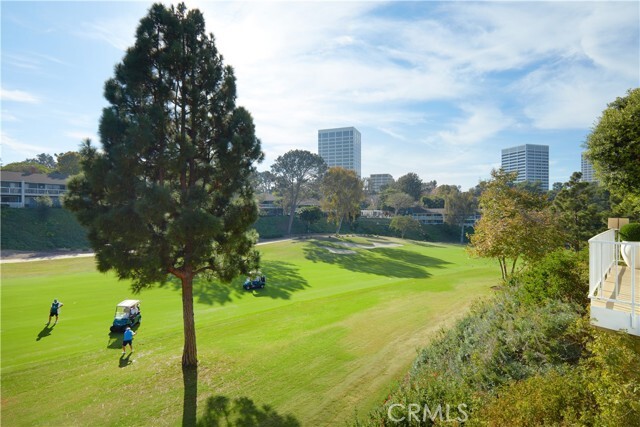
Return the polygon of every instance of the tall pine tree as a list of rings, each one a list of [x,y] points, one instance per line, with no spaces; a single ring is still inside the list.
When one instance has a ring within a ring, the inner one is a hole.
[[[184,329],[183,367],[197,366],[197,356],[193,301],[193,281],[198,274],[209,274],[227,282],[240,273],[245,274],[258,265],[258,255],[253,246],[257,237],[250,229],[258,214],[250,182],[255,163],[263,158],[251,116],[248,111],[235,105],[236,93],[235,77],[232,68],[224,65],[211,34],[206,35],[203,15],[197,10],[188,10],[184,4],[169,8],[155,3],[138,25],[135,46],[128,49],[122,62],[116,66],[114,77],[106,82],[104,95],[110,105],[103,110],[99,129],[102,151],[97,150],[87,139],[81,151],[83,173],[70,182],[66,204],[87,228],[100,272],[114,270],[120,279],[130,280],[134,291],[165,281],[172,275],[181,280]]]

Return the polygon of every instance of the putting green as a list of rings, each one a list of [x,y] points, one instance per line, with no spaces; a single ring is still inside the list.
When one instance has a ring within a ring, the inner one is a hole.
[[[197,374],[183,374],[180,365],[183,340],[180,289],[176,282],[131,295],[128,283],[117,281],[112,274],[96,273],[93,258],[84,258],[2,265],[2,423],[10,426],[57,425],[189,425],[197,419],[215,419],[235,401],[235,410],[279,425],[295,419],[303,425],[333,425],[354,419],[354,413],[363,414],[382,402],[395,382],[402,380],[417,352],[433,333],[462,314],[472,301],[486,294],[499,277],[497,266],[487,261],[470,259],[461,246],[420,243],[382,238],[331,238],[280,242],[260,247],[268,286],[262,291],[241,291],[242,277],[229,286],[200,280],[194,289],[199,365]],[[143,318],[134,341],[135,353],[121,358],[121,335],[108,334],[116,303],[126,298],[140,298]],[[49,306],[55,297],[63,302],[59,324],[46,328]]]

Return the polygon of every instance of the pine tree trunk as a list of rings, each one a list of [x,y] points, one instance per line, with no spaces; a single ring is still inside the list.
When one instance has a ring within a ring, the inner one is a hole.
[[[287,230],[287,235],[289,235],[291,234],[292,224],[294,219],[295,213],[295,205],[292,203],[290,210],[290,212]]]
[[[197,367],[197,352],[195,326],[193,302],[193,275],[187,274],[182,279],[182,292],[183,312],[184,334],[184,344],[182,362],[183,367]]]

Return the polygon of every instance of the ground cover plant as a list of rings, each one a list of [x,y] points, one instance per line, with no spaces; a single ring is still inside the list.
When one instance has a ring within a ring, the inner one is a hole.
[[[244,278],[239,278],[230,286],[198,280],[194,288],[196,326],[200,344],[198,370],[184,376],[181,368],[182,324],[178,282],[144,291],[136,297],[142,301],[142,322],[134,341],[135,352],[121,357],[121,336],[108,334],[116,303],[131,296],[128,282],[118,282],[114,275],[97,273],[92,257],[2,265],[2,425],[124,425],[134,421],[146,425],[210,425],[223,417],[236,417],[274,425],[337,425],[354,419],[355,413],[365,414],[384,399],[395,382],[402,380],[417,352],[437,330],[459,318],[471,302],[489,293],[499,274],[493,263],[469,258],[462,247],[377,238],[330,238],[285,241],[260,247],[267,288],[249,293],[240,289]],[[46,327],[49,306],[55,297],[64,303],[58,325]],[[350,250],[343,254],[327,248]]]

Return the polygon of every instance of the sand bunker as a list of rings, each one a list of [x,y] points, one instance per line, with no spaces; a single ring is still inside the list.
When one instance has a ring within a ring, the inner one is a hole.
[[[360,244],[348,242],[335,242],[335,243],[349,248],[368,249],[382,248],[395,247],[399,247],[403,245],[394,243],[380,243],[364,244]],[[331,247],[325,246],[320,246],[323,248],[334,254],[339,254],[343,255],[354,254],[357,252],[350,249],[339,249]]]
[[[330,247],[323,246],[321,247],[332,253],[337,254],[345,255],[350,254],[355,254],[356,252],[352,250],[346,249],[338,249]]]
[[[349,242],[336,242],[339,244],[348,247],[352,247],[364,249],[384,248],[387,247],[398,247],[402,246],[401,244],[393,243],[375,243],[375,242],[369,245],[353,243]]]

